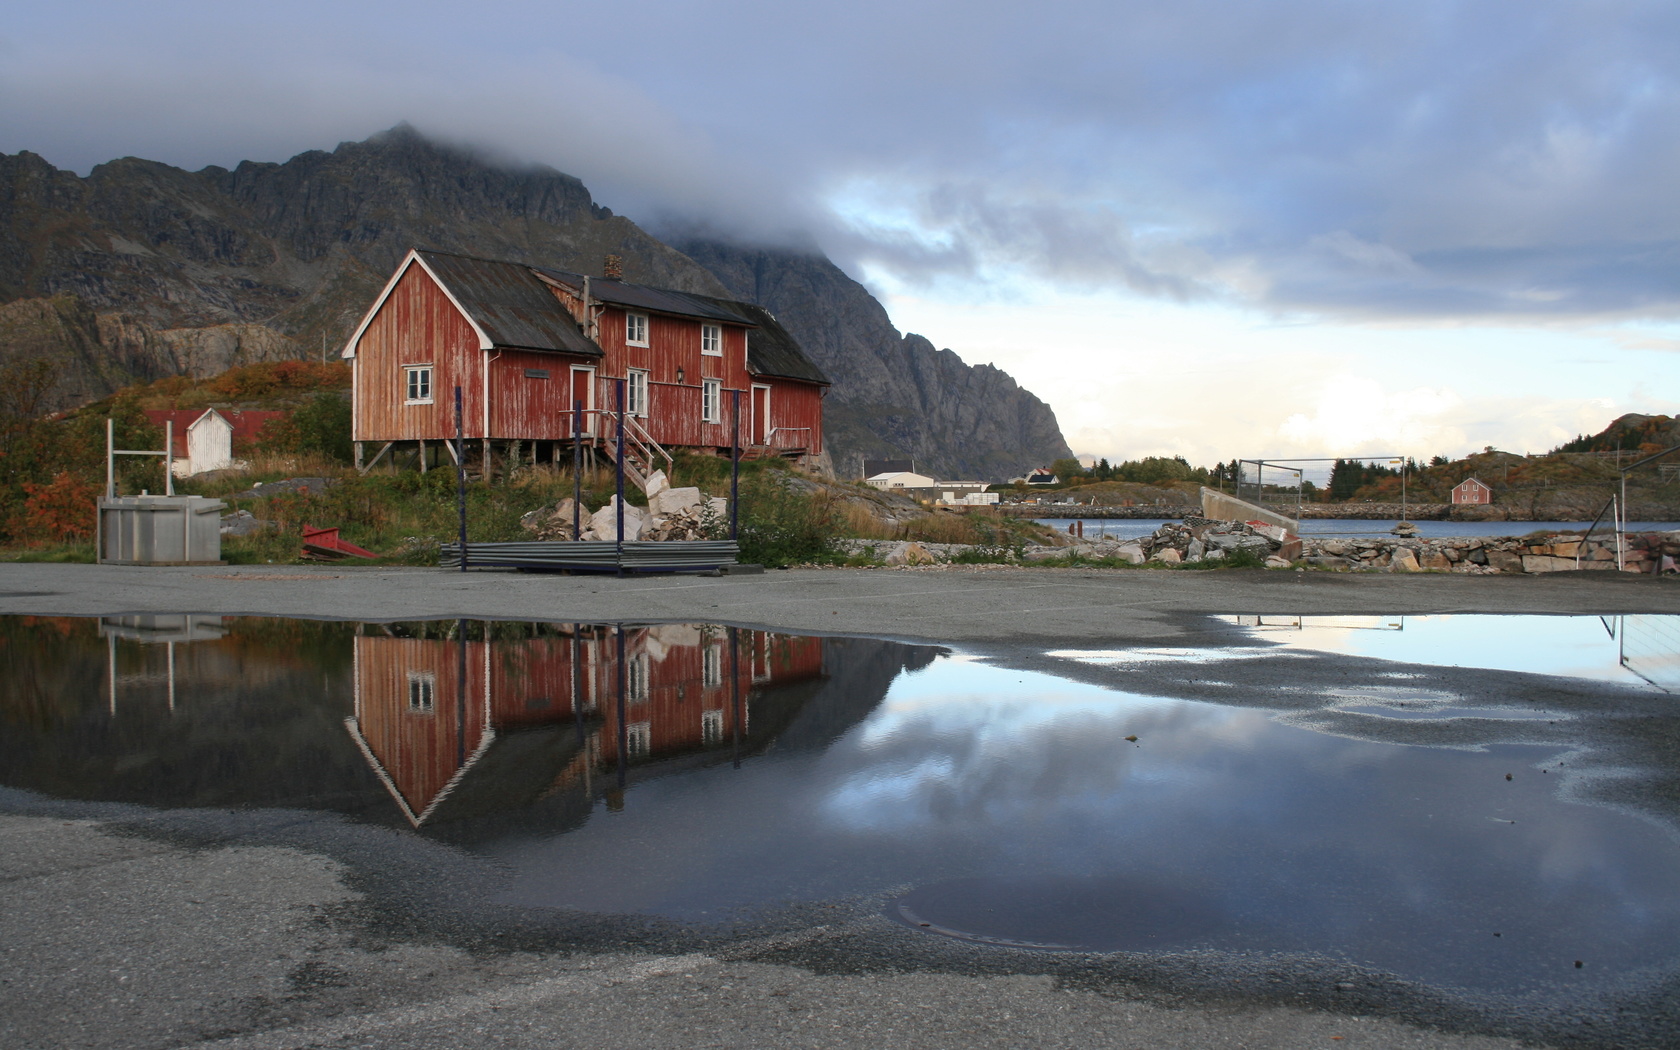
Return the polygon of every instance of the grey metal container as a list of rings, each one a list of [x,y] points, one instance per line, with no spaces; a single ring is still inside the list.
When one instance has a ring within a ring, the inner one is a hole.
[[[198,496],[161,496],[144,495],[107,498],[99,501],[99,562],[106,564],[151,565],[220,565],[220,513],[227,506],[219,500]]]

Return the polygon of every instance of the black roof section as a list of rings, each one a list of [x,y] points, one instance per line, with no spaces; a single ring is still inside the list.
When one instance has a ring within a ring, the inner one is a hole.
[[[727,308],[727,301],[678,291],[631,284],[603,277],[590,277],[590,295],[604,303],[657,313],[688,317],[697,317],[743,324],[742,319]],[[573,273],[539,267],[532,268],[573,289],[581,291],[584,276]]]
[[[577,322],[527,264],[489,260],[417,248],[420,257],[496,347],[560,352],[595,357],[604,356],[601,348],[584,334]]]
[[[793,379],[824,385],[832,385],[827,376],[804,355],[797,342],[768,310],[755,304],[694,296],[718,307],[736,312],[741,319],[757,328],[748,337],[748,370],[754,374]]]
[[[797,342],[768,311],[754,304],[690,293],[638,285],[601,277],[590,277],[591,298],[615,305],[686,317],[697,317],[750,326],[759,329],[748,337],[748,370],[754,374],[793,379],[831,386],[825,374],[804,355]],[[583,275],[537,267],[545,276],[581,292]]]
[[[580,326],[538,274],[582,293],[583,275],[523,263],[491,260],[425,249],[415,251],[498,348],[555,351],[597,357],[604,356],[601,348],[584,334]],[[608,304],[676,316],[713,320],[756,328],[748,337],[748,370],[754,374],[828,385],[832,382],[803,353],[794,337],[766,310],[754,304],[591,277],[590,297]]]

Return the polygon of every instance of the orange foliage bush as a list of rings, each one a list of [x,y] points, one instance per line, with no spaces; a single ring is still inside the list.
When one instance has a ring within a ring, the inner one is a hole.
[[[14,536],[36,541],[47,540],[84,540],[93,537],[96,520],[96,490],[87,481],[68,472],[59,472],[49,484],[25,482],[23,486],[26,495],[22,511],[10,524],[9,532]]]
[[[340,389],[350,384],[350,366],[344,362],[321,363],[299,360],[286,360],[275,362],[261,362],[228,370],[208,383],[208,388],[215,394],[233,401],[254,400],[285,393]]]

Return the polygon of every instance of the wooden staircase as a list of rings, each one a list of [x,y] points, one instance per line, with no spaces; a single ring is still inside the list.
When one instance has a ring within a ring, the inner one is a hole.
[[[656,442],[634,416],[624,415],[623,422],[625,476],[645,493],[649,477],[656,470],[663,470],[669,478],[673,464],[672,456]],[[616,463],[618,456],[619,421],[614,414],[604,414],[607,423],[602,441],[610,463]]]

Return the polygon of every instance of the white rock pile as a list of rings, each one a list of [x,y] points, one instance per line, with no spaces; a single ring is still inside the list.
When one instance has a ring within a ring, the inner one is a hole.
[[[627,541],[674,541],[711,539],[728,516],[728,500],[706,496],[696,487],[672,488],[662,470],[654,472],[647,484],[648,504],[645,508],[619,503],[617,496],[610,497],[605,505],[596,510],[576,506],[570,497],[521,516],[521,526],[539,540],[616,541],[619,537],[619,519],[623,520],[623,539]],[[573,534],[574,512],[580,525],[577,535]]]

